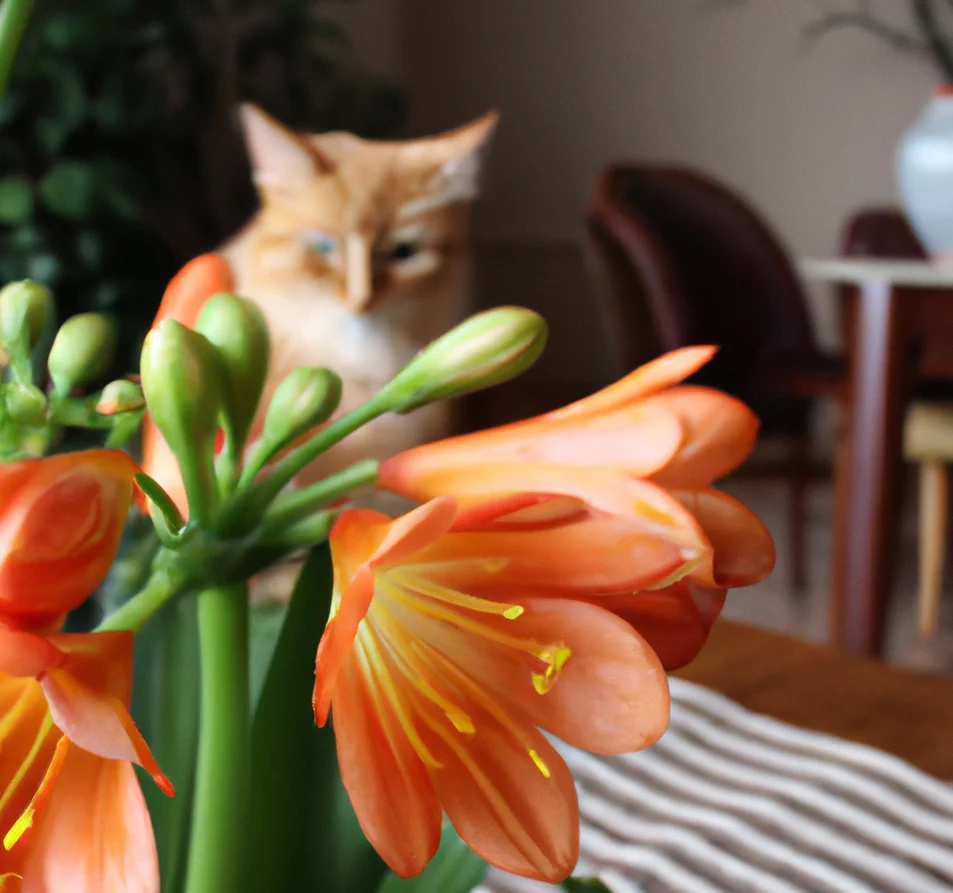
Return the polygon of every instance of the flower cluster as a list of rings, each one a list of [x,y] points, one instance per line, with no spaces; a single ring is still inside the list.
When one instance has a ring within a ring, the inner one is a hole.
[[[268,328],[254,304],[230,293],[231,272],[220,258],[208,255],[191,262],[170,285],[143,351],[140,381],[120,379],[90,398],[74,396],[77,383],[91,380],[98,323],[63,328],[88,334],[50,358],[53,388],[36,420],[44,435],[71,419],[124,438],[147,404],[142,467],[114,448],[16,460],[0,466],[0,878],[25,892],[157,893],[160,869],[150,817],[132,765],[141,765],[167,794],[173,792],[130,717],[133,635],[172,597],[195,592],[202,666],[201,724],[186,889],[191,893],[235,891],[243,868],[236,855],[245,823],[250,717],[248,690],[248,577],[277,561],[329,540],[333,569],[330,615],[317,647],[312,707],[317,725],[333,724],[341,778],[364,834],[395,873],[408,879],[423,871],[438,849],[445,817],[475,854],[508,872],[555,883],[570,875],[579,854],[579,812],[573,780],[552,739],[599,754],[624,754],[649,746],[664,733],[670,716],[666,672],[688,663],[704,644],[730,589],[762,580],[775,562],[772,540],[758,518],[712,485],[744,461],[757,439],[758,422],[746,405],[722,393],[683,382],[712,357],[713,347],[690,348],[665,355],[585,400],[527,421],[424,445],[378,463],[366,460],[298,490],[293,485],[308,464],[365,423],[510,378],[536,360],[545,340],[545,323],[523,308],[501,308],[472,318],[427,348],[364,406],[336,416],[342,384],[331,370],[313,367],[270,381]],[[62,633],[64,621],[100,585],[116,556],[136,484],[155,527],[145,585],[92,633]],[[22,289],[0,306],[0,332],[24,361],[38,292]],[[354,489],[371,483],[418,505],[398,518],[348,504]]]
[[[330,533],[336,583],[331,617],[318,651],[314,707],[320,725],[333,713],[342,777],[367,836],[396,873],[408,877],[420,872],[437,849],[443,812],[471,848],[500,869],[551,882],[567,877],[578,857],[579,818],[572,778],[543,731],[597,754],[623,754],[651,745],[667,727],[669,703],[665,672],[691,661],[707,637],[729,587],[750,585],[769,573],[775,560],[771,537],[753,514],[710,484],[743,462],[754,443],[758,422],[743,404],[715,390],[678,384],[712,356],[711,348],[695,348],[671,353],[584,401],[529,421],[427,445],[393,457],[380,466],[379,485],[424,504],[395,522],[371,510],[345,510]]]
[[[143,766],[166,793],[174,793],[130,717],[133,633],[123,632],[76,634],[58,632],[68,612],[80,605],[103,580],[115,557],[131,500],[136,465],[125,453],[115,450],[95,450],[27,460],[0,466],[0,751],[0,875],[16,890],[21,878],[25,893],[67,890],[88,893],[134,890],[150,893],[159,889],[158,864],[149,815],[132,764]]]

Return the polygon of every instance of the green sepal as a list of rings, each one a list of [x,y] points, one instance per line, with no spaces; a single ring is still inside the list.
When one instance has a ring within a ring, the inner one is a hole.
[[[109,317],[96,313],[81,313],[67,319],[59,329],[51,347],[47,363],[55,392],[58,396],[67,397],[75,387],[89,383],[105,374],[113,360],[117,341],[116,327]]]
[[[541,355],[547,339],[546,321],[538,314],[523,307],[500,307],[474,315],[426,347],[385,386],[381,394],[395,412],[404,413],[438,400],[475,391],[509,380],[529,368]]]
[[[140,368],[141,381],[149,413],[168,444],[178,463],[188,499],[190,515],[203,524],[211,522],[219,504],[219,490],[215,472],[215,453],[219,413],[223,406],[222,372],[218,353],[205,337],[168,318],[148,334],[143,347]]]
[[[260,310],[252,301],[235,295],[222,293],[211,298],[203,307],[195,329],[206,337],[218,352],[223,372],[225,410],[235,441],[234,447],[237,452],[244,443],[258,407],[266,379],[270,353],[270,340],[267,324]]]

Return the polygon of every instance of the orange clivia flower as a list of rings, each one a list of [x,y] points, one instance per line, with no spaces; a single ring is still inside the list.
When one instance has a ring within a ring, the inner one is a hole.
[[[666,354],[603,390],[570,406],[521,422],[424,445],[389,458],[380,467],[378,485],[421,502],[444,494],[479,505],[473,511],[482,512],[487,530],[525,527],[544,521],[550,525],[581,512],[589,516],[604,551],[624,554],[620,538],[635,525],[642,534],[679,547],[682,561],[667,574],[630,591],[617,590],[598,602],[633,622],[650,641],[669,670],[693,658],[721,610],[726,589],[758,582],[773,569],[775,554],[771,537],[756,516],[734,499],[712,488],[712,483],[741,464],[754,446],[759,421],[745,404],[717,390],[679,383],[711,359],[714,347],[692,347]],[[553,531],[541,535],[554,544]]]
[[[144,767],[165,793],[172,795],[172,787],[157,765],[127,710],[131,695],[133,634],[123,632],[40,635],[0,626],[0,840],[0,879],[12,880],[10,888],[28,893],[155,893],[160,889],[157,855],[150,819],[132,764]]]
[[[221,256],[209,253],[195,258],[184,266],[168,284],[152,327],[157,326],[162,320],[173,319],[191,328],[196,325],[203,306],[213,295],[234,290],[235,282],[230,266]],[[156,426],[146,414],[143,422],[142,435],[142,470],[158,482],[167,492],[183,515],[188,515],[188,503],[177,460]],[[140,500],[141,507],[146,511],[146,501],[144,495]]]
[[[651,647],[630,623],[584,598],[609,592],[632,591],[669,573],[683,562],[677,546],[645,536],[633,525],[624,544],[605,541],[605,520],[582,512],[549,525],[539,520],[507,530],[485,528],[495,506],[459,506],[453,498],[439,497],[396,520],[363,508],[344,511],[330,534],[335,579],[331,617],[318,649],[314,701],[316,721],[323,726],[331,710],[343,782],[368,839],[396,873],[407,878],[421,872],[437,849],[444,811],[464,841],[480,856],[508,872],[551,882],[566,878],[578,860],[579,816],[574,783],[565,763],[540,730],[595,753],[620,754],[642,749],[657,740],[668,724],[669,694],[663,667]]]
[[[116,555],[132,497],[133,481],[139,467],[128,455],[118,450],[98,449],[14,462],[0,466],[0,618],[24,630],[47,631],[57,628],[65,614],[79,606],[91,594],[106,575]]]

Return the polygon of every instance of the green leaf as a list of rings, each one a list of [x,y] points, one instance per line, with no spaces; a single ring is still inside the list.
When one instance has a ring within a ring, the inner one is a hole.
[[[28,178],[24,176],[9,176],[0,178],[0,222],[10,224],[17,224],[27,222],[32,215],[33,205],[33,197],[31,184]]]
[[[93,210],[96,190],[95,170],[91,165],[77,161],[63,161],[54,165],[40,182],[39,187],[41,197],[46,205],[53,212],[68,219],[80,220],[89,216]]]
[[[487,863],[469,849],[449,824],[445,823],[440,846],[437,853],[424,871],[417,878],[403,879],[393,874],[385,878],[377,893],[469,893],[482,882],[488,868]]]
[[[171,893],[180,889],[181,875],[185,867],[194,778],[194,763],[198,737],[198,718],[200,670],[197,631],[196,603],[194,597],[181,597],[166,605],[136,637],[136,683],[134,691],[134,715],[158,762],[175,787],[176,797],[170,798],[161,793],[150,778],[143,779],[143,787],[153,822],[159,855],[163,893]]]
[[[573,893],[611,893],[608,887],[596,878],[579,878],[571,877],[562,883],[562,888]]]
[[[287,612],[287,604],[276,600],[269,599],[252,606],[250,618],[250,693],[253,714],[257,707]]]
[[[273,646],[269,642],[266,627],[281,614],[272,606],[273,616],[259,616],[252,640],[252,776],[248,834],[246,842],[243,892],[258,893],[262,890],[322,890],[331,893],[370,893],[385,870],[360,830],[340,782],[331,728],[316,729],[311,704],[316,649],[329,612],[332,577],[329,551],[325,543],[312,552],[299,577]],[[267,661],[267,670],[255,664]]]

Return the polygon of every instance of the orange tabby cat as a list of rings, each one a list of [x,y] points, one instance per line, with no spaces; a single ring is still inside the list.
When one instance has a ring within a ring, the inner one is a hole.
[[[479,151],[493,131],[498,116],[493,112],[457,130],[430,138],[399,142],[370,142],[346,133],[296,135],[252,105],[242,107],[242,121],[262,208],[246,227],[220,250],[236,272],[237,292],[256,301],[268,319],[273,341],[269,389],[297,366],[329,366],[344,379],[341,412],[350,410],[375,392],[423,346],[450,328],[462,314],[468,273],[467,234],[470,202],[476,195]],[[316,462],[298,483],[307,483],[362,458],[378,458],[447,433],[449,421],[447,405],[434,405],[405,416],[385,416],[353,435]]]

